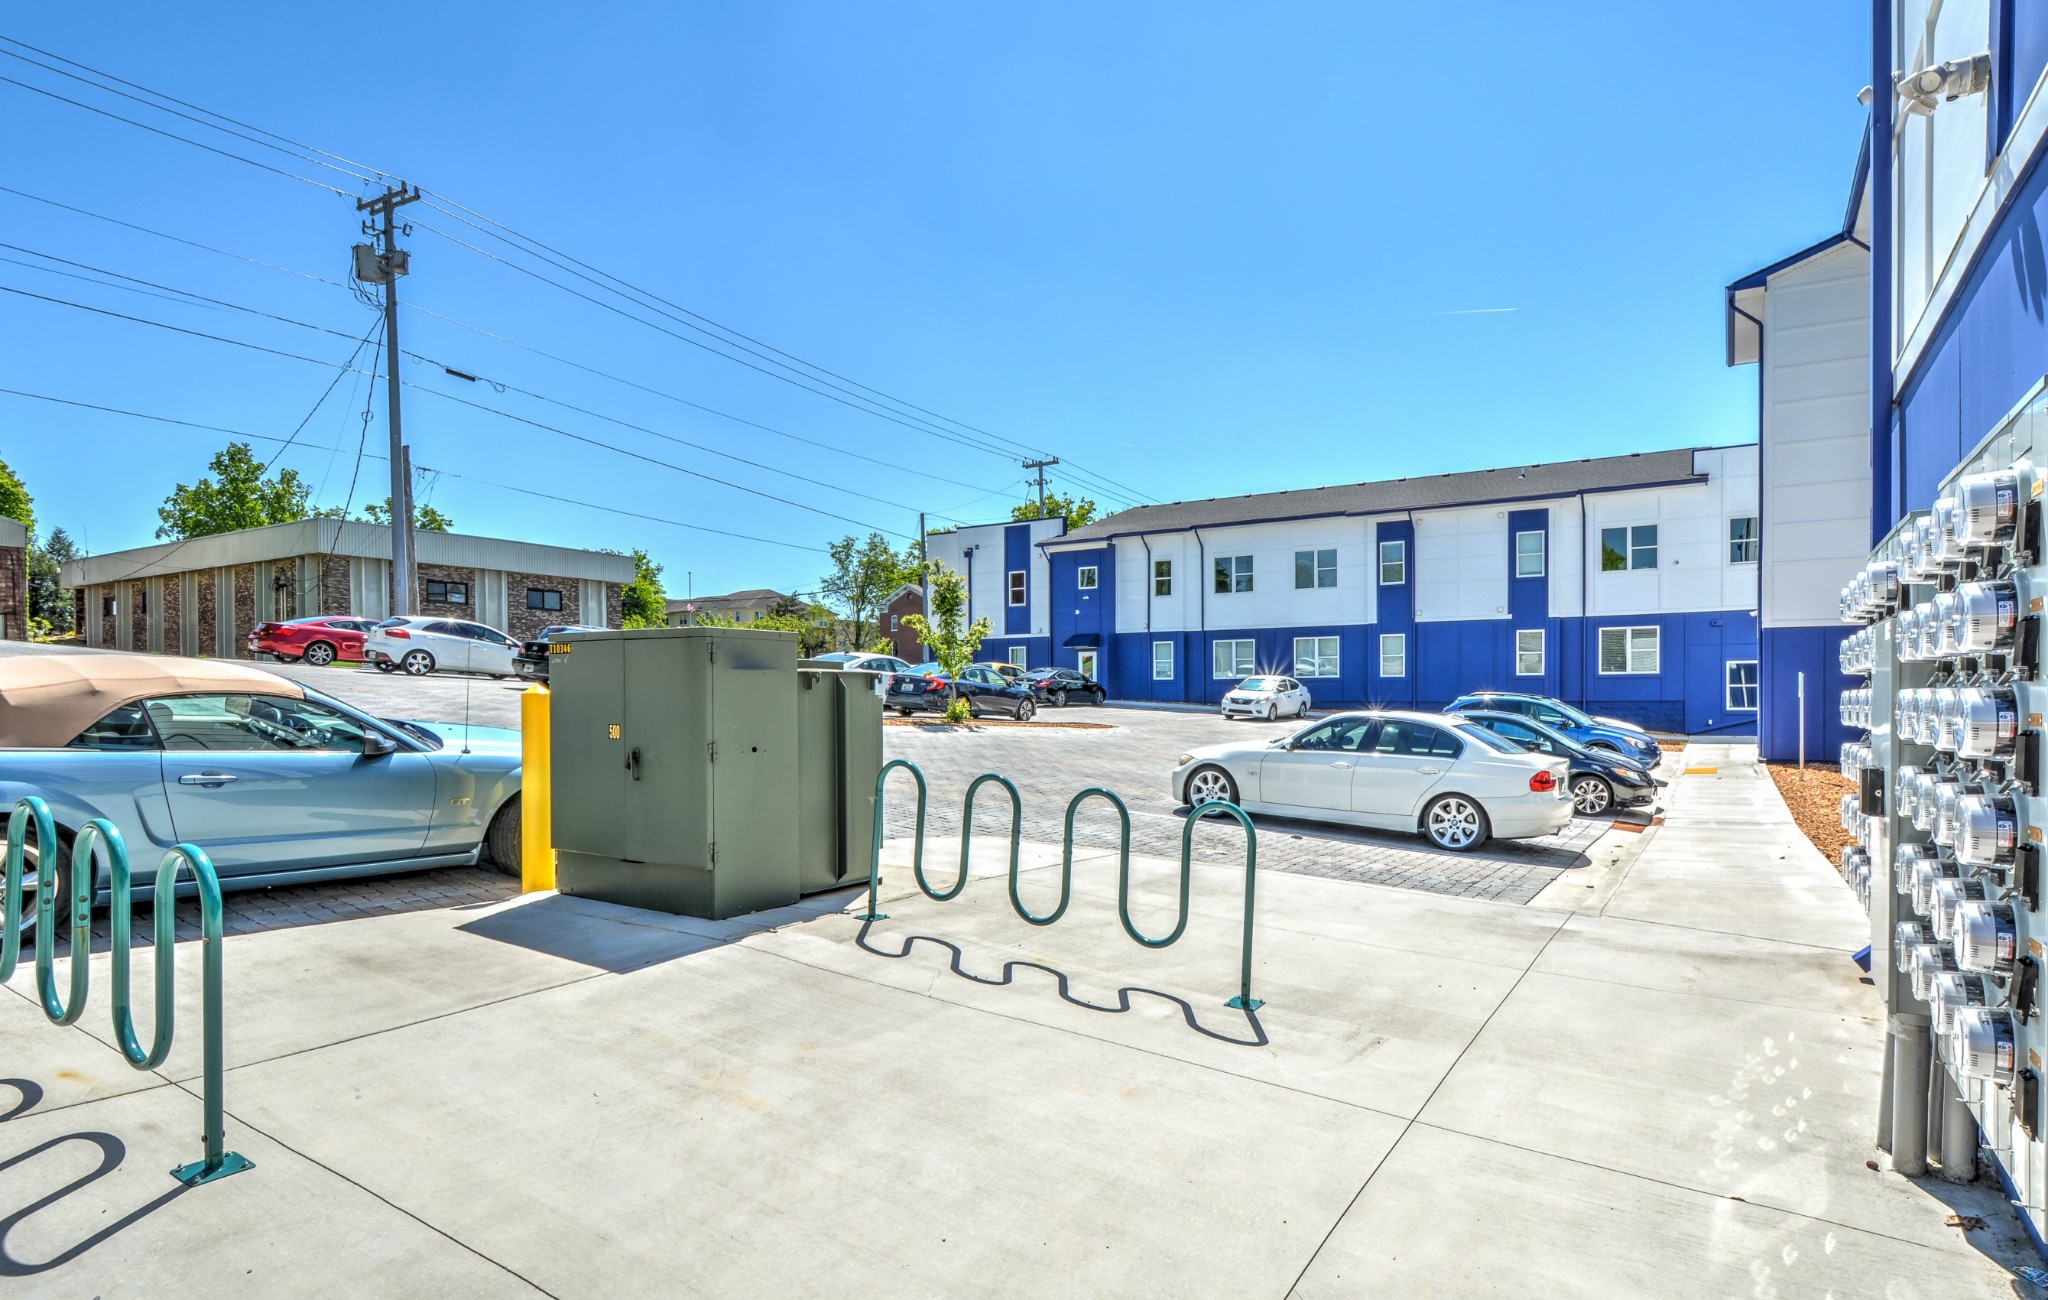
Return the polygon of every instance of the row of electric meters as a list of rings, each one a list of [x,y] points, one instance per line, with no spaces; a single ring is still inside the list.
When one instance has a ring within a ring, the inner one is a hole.
[[[2048,688],[2041,685],[2039,635],[2048,571],[2040,567],[2042,476],[2022,459],[1989,468],[1982,449],[1972,471],[1952,477],[1930,509],[1903,521],[1841,594],[1843,617],[1861,626],[1842,640],[1840,665],[1846,675],[1867,681],[1842,692],[1841,719],[1867,736],[1842,746],[1841,771],[1857,788],[1842,801],[1842,824],[1856,839],[1842,854],[1841,870],[1873,918],[1873,952],[1882,966],[1895,1050],[1903,1017],[1924,1017],[1932,1038],[1933,1087],[1959,1094],[1993,1158],[2040,1183],[2043,1073],[2037,983],[2043,957],[2041,850],[2048,806],[2037,799]],[[2042,1204],[2038,1185],[2026,1203]]]

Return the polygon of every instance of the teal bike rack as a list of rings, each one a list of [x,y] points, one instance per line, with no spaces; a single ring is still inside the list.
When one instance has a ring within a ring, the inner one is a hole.
[[[1091,785],[1070,799],[1064,815],[1059,902],[1048,914],[1035,914],[1024,903],[1019,889],[1022,803],[1017,787],[1007,778],[991,771],[976,778],[968,787],[963,806],[959,877],[947,890],[933,888],[924,870],[924,851],[928,788],[922,770],[906,759],[895,759],[884,765],[876,780],[874,826],[867,911],[856,916],[865,923],[888,919],[878,908],[879,866],[883,839],[887,776],[895,768],[907,770],[915,781],[917,797],[913,850],[913,875],[921,892],[941,903],[959,897],[967,884],[973,834],[973,810],[976,793],[987,783],[999,783],[1009,795],[1011,806],[1008,884],[1009,901],[1015,914],[1031,926],[1051,926],[1066,914],[1072,898],[1075,817],[1089,799],[1108,801],[1119,817],[1118,911],[1122,927],[1131,939],[1150,950],[1167,948],[1184,936],[1190,917],[1193,835],[1197,822],[1212,814],[1229,814],[1241,824],[1246,834],[1244,906],[1239,994],[1225,1004],[1250,1013],[1265,1004],[1251,995],[1256,868],[1256,830],[1249,816],[1237,804],[1221,801],[1205,802],[1192,809],[1184,822],[1180,860],[1177,922],[1164,938],[1147,937],[1133,921],[1130,909],[1131,859],[1131,818],[1126,804],[1114,791]]]
[[[54,970],[58,900],[47,864],[55,859],[58,842],[50,809],[41,798],[20,799],[8,818],[4,872],[4,935],[0,935],[0,983],[10,979],[18,966],[27,841],[32,827],[39,858],[35,966],[39,1001],[48,1020],[59,1026],[75,1025],[87,1008],[90,974],[90,928],[95,846],[104,849],[110,868],[112,1024],[122,1056],[137,1070],[156,1070],[168,1057],[175,1033],[175,890],[181,870],[189,868],[198,887],[202,930],[202,1040],[204,1157],[170,1171],[179,1182],[195,1187],[254,1167],[246,1157],[224,1149],[224,1058],[222,1044],[223,923],[221,890],[215,870],[204,850],[185,842],[170,848],[158,866],[152,894],[155,1014],[150,1047],[142,1047],[132,1012],[131,961],[133,895],[130,856],[120,830],[104,818],[91,819],[77,832],[70,857],[68,912],[70,966],[67,992],[60,994]]]

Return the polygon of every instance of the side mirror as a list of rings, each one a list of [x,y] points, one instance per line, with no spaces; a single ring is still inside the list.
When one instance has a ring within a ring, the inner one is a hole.
[[[373,758],[388,756],[398,751],[398,744],[388,736],[376,730],[365,730],[362,751],[365,757]]]

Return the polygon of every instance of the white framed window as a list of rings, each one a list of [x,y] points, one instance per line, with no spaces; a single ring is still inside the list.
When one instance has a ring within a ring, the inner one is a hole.
[[[1098,566],[1078,566],[1077,573],[1077,588],[1081,590],[1092,590],[1098,587]]]
[[[1214,564],[1214,591],[1219,594],[1249,592],[1253,590],[1253,557],[1248,555],[1218,556]]]
[[[1156,559],[1153,564],[1154,596],[1171,596],[1173,589],[1173,561],[1169,559]]]
[[[1019,668],[1028,668],[1028,648],[1023,646],[1016,646],[1009,649],[1007,657],[1009,663]]]
[[[1601,532],[1601,571],[1652,569],[1658,567],[1658,526],[1652,524],[1603,528]]]
[[[1337,551],[1333,548],[1296,551],[1294,557],[1296,589],[1333,588],[1337,586]]]
[[[1388,540],[1380,542],[1378,551],[1379,565],[1379,580],[1381,585],[1401,585],[1405,583],[1406,565],[1406,540]]]
[[[1660,669],[1660,629],[1656,626],[1600,628],[1598,672],[1603,675],[1656,674]]]
[[[890,614],[890,631],[893,633],[900,630],[900,616],[895,614]]]
[[[1754,712],[1758,710],[1759,680],[1758,662],[1753,661],[1729,661],[1726,665],[1726,706],[1730,711],[1745,712]]]
[[[1241,679],[1256,674],[1255,641],[1248,639],[1220,640],[1213,645],[1213,675],[1219,679]]]
[[[1541,676],[1545,671],[1545,631],[1541,629],[1518,629],[1515,633],[1515,673],[1519,676]]]
[[[1301,678],[1334,678],[1340,676],[1339,638],[1334,636],[1319,637],[1300,637],[1294,639],[1294,675]]]
[[[1152,674],[1154,680],[1166,681],[1174,679],[1174,643],[1170,641],[1154,641],[1152,645]]]
[[[1734,564],[1756,564],[1760,558],[1760,520],[1754,516],[1730,518],[1729,523],[1729,563]]]
[[[1544,576],[1546,568],[1546,534],[1540,530],[1517,531],[1515,538],[1515,577],[1520,578],[1539,578]]]
[[[1025,571],[1009,571],[1008,576],[1008,605],[1013,606],[1024,606],[1027,602],[1027,575]]]
[[[1379,664],[1381,677],[1406,677],[1405,634],[1382,634],[1379,638]]]

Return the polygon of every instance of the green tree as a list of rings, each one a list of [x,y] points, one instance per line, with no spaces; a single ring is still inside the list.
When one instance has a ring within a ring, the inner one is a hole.
[[[0,461],[0,517],[11,518],[23,523],[33,531],[35,520],[32,498],[23,482],[4,461]]]
[[[845,613],[849,620],[852,646],[859,648],[869,645],[871,628],[882,604],[905,582],[916,580],[918,570],[914,559],[893,549],[881,533],[874,532],[863,542],[850,535],[829,546],[833,570],[820,581],[820,592]]]
[[[29,576],[29,615],[32,622],[39,622],[49,635],[68,635],[75,629],[74,607],[70,592],[60,585],[60,565],[78,557],[78,549],[63,528],[57,527],[40,544],[31,546],[28,558]]]
[[[1095,500],[1073,495],[1063,497],[1057,494],[1047,494],[1043,510],[1034,498],[1012,508],[1011,516],[1015,522],[1045,518],[1064,517],[1071,529],[1080,529],[1093,520],[1099,510]]]
[[[800,657],[811,658],[829,651],[835,617],[829,609],[786,597],[760,618],[742,624],[733,616],[702,610],[691,616],[695,626],[735,628],[747,631],[795,632],[799,639]]]
[[[984,617],[964,626],[968,601],[965,580],[948,566],[934,564],[930,570],[930,602],[933,618],[928,620],[921,614],[907,615],[902,622],[922,640],[948,677],[955,679],[974,659],[982,642],[992,631],[990,620]],[[964,697],[956,695],[949,703],[945,716],[948,722],[966,722],[971,715]]]
[[[290,468],[265,478],[266,465],[255,458],[248,443],[236,442],[214,456],[208,464],[213,476],[189,485],[180,482],[158,510],[161,523],[155,534],[160,538],[184,539],[296,521],[310,517],[310,487]]]
[[[452,519],[434,507],[414,502],[414,527],[416,531],[443,533],[452,531]],[[387,495],[382,501],[365,505],[359,517],[361,521],[379,525],[388,525],[391,519],[391,498]]]
[[[662,566],[652,562],[644,550],[635,549],[632,553],[635,564],[635,578],[622,590],[622,627],[627,629],[658,628],[666,625],[666,595],[661,580]]]

